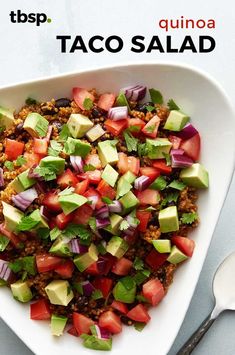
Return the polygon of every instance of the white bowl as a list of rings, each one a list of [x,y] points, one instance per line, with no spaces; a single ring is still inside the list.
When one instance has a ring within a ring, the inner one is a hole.
[[[167,295],[158,307],[151,309],[150,313],[152,320],[140,334],[132,327],[125,327],[120,335],[114,337],[112,355],[129,353],[134,355],[150,355],[154,353],[158,355],[166,355],[172,344],[182,323],[193,293],[212,237],[213,232],[227,192],[234,168],[235,146],[235,123],[233,109],[226,95],[216,82],[206,74],[185,65],[165,64],[131,64],[110,67],[49,78],[0,89],[0,104],[4,106],[19,109],[28,96],[41,100],[50,100],[51,98],[70,97],[72,87],[76,86],[88,88],[96,88],[101,92],[105,91],[118,92],[120,88],[132,84],[145,84],[149,88],[153,87],[161,91],[166,101],[171,98],[191,116],[192,121],[200,132],[202,139],[202,146],[201,161],[209,171],[210,177],[210,186],[209,190],[201,192],[198,204],[201,223],[192,236],[196,242],[196,248],[192,259],[180,266],[175,275],[174,281]],[[1,287],[0,294],[0,315],[3,319],[34,353],[42,355],[63,355],[69,352],[70,355],[91,353],[91,350],[83,348],[79,339],[66,335],[58,339],[51,336],[48,322],[40,321],[30,321],[29,316],[29,307],[16,302],[12,297],[9,290]]]

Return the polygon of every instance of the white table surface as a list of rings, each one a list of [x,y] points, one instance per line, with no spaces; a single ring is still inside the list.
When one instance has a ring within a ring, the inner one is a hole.
[[[1,43],[0,66],[0,86],[44,76],[114,63],[146,61],[168,61],[185,62],[205,70],[215,77],[225,89],[231,98],[235,101],[235,85],[234,74],[235,52],[235,8],[233,0],[226,0],[222,2],[218,0],[199,0],[195,1],[181,0],[174,1],[140,0],[101,0],[97,1],[93,0],[10,0],[1,2],[0,21],[0,35]],[[193,298],[183,324],[169,354],[174,355],[188,337],[195,329],[209,312],[213,304],[213,298],[211,292],[211,284],[214,271],[225,256],[235,249],[235,220],[234,216],[235,198],[235,180],[233,180],[223,209]],[[135,35],[142,35],[148,38],[158,34],[163,40],[167,34],[156,25],[161,18],[179,18],[181,17],[197,19],[202,18],[206,20],[212,18],[216,20],[216,30],[173,30],[166,33],[172,36],[175,44],[179,43],[186,34],[190,34],[196,39],[198,35],[210,35],[216,39],[217,46],[214,52],[207,54],[172,54],[146,53],[136,54],[130,51],[129,44],[131,37]],[[67,34],[72,35],[81,34],[85,40],[97,34],[107,37],[114,34],[121,36],[125,44],[124,48],[120,53],[112,54],[105,52],[98,54],[87,53],[61,54],[59,50],[59,43],[54,37],[59,34]],[[225,312],[213,326],[194,352],[195,355],[235,355],[235,315],[231,312]],[[28,355],[32,353],[0,319],[0,354],[5,355]],[[32,24],[14,24],[9,22],[9,11],[19,9],[26,12],[45,12],[53,21],[49,24],[42,24],[39,28]]]

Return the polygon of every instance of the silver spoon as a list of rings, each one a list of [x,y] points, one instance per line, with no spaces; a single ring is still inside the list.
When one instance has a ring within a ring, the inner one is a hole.
[[[216,319],[224,310],[235,310],[235,285],[234,281],[235,267],[235,252],[233,252],[221,263],[216,272],[213,281],[213,291],[215,299],[215,304],[214,308],[210,314],[202,323],[199,327],[182,347],[176,355],[188,355],[192,353],[192,352],[205,334]]]

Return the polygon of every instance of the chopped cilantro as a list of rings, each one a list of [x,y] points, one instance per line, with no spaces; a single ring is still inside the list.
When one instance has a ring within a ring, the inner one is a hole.
[[[122,278],[119,280],[122,284],[127,290],[132,290],[134,288],[136,284],[134,280],[131,276],[127,276],[123,278]]]
[[[145,127],[145,131],[148,133],[153,133],[156,128],[156,124],[155,124]]]
[[[179,192],[177,191],[172,191],[168,193],[162,201],[161,206],[161,208],[165,207],[168,203],[174,202],[176,203],[179,196]]]
[[[145,270],[143,270],[138,272],[137,272],[134,277],[134,280],[138,286],[139,285],[142,284],[148,277],[149,276],[144,273]]]
[[[17,273],[22,270],[22,263],[21,259],[18,259],[14,261],[9,263],[8,265],[11,270],[15,273]]]
[[[53,228],[50,232],[50,237],[51,241],[53,241],[59,237],[61,235],[62,231],[57,227]]]
[[[85,98],[83,102],[83,106],[85,110],[89,110],[92,109],[93,105],[93,101],[89,98]]]
[[[141,128],[140,126],[133,125],[131,126],[127,129],[131,132],[139,132]]]
[[[133,137],[133,135],[129,132],[127,131],[129,130],[125,130],[124,133],[123,133],[127,148],[128,152],[137,151],[138,145],[138,139]]]
[[[105,196],[103,198],[102,196],[102,201],[107,204],[108,204],[108,205],[113,203],[113,201],[109,198]]]
[[[34,99],[30,97],[28,97],[25,101],[26,105],[31,105],[39,103],[37,101],[37,100]]]
[[[21,258],[9,263],[9,268],[15,273],[17,273],[21,271],[26,271],[28,275],[29,274],[33,276],[36,275],[35,257],[33,256],[28,256]]]
[[[91,299],[95,300],[103,298],[103,294],[102,294],[101,290],[95,289],[97,290],[94,290],[91,296]]]
[[[85,164],[83,168],[84,172],[90,171],[93,171],[97,169],[92,165],[90,164],[86,164],[86,166]]]
[[[91,217],[88,222],[89,225],[92,231],[96,231],[97,230],[96,221],[95,217]]]
[[[59,141],[62,142],[66,141],[67,139],[70,135],[69,129],[67,125],[68,124],[64,124],[62,127],[62,128],[59,135]]]
[[[40,238],[44,240],[48,238],[50,235],[50,229],[46,228],[40,228],[38,229],[37,230],[37,234]]]
[[[16,164],[17,166],[21,166],[25,164],[27,160],[26,159],[24,156],[20,155],[21,156],[18,156],[16,160]]]
[[[73,283],[73,285],[72,285],[75,290],[81,295],[83,295],[83,288],[81,283],[80,282],[78,283]]]
[[[57,170],[55,166],[53,169],[52,165],[49,169],[49,167],[41,167],[39,166],[34,169],[34,172],[38,174],[42,177],[43,177],[45,181],[50,181],[56,179],[56,172]]]
[[[142,322],[136,322],[134,323],[134,327],[137,331],[141,332],[144,328],[146,325],[146,323]]]
[[[139,302],[148,303],[150,302],[142,295],[140,294],[136,296],[136,298]]]
[[[17,228],[18,231],[29,231],[33,229],[39,224],[40,220],[33,219],[32,217],[28,216],[24,216],[21,220]]]
[[[155,107],[150,105],[149,105],[145,106],[145,107],[148,112],[153,112],[151,111],[155,110]]]
[[[81,239],[79,240],[90,242],[91,232],[87,230],[85,226],[78,224],[74,224],[72,223],[68,225],[67,228],[61,231],[62,235],[67,237],[69,238],[73,238],[77,236]]]
[[[144,143],[140,144],[139,143],[137,149],[138,153],[138,156],[141,157],[146,155],[147,153],[146,148],[146,144]]]
[[[167,186],[172,188],[174,189],[182,191],[186,186],[182,181],[176,180],[174,180]]]
[[[144,266],[144,264],[143,260],[138,257],[136,257],[134,261],[133,266],[135,269],[136,270],[143,270]]]
[[[126,220],[123,220],[120,225],[119,228],[121,231],[127,230],[128,229],[130,225],[129,224]]]
[[[181,217],[181,219],[180,219],[183,224],[191,224],[198,219],[198,214],[195,212],[191,212],[193,213],[183,213]]]
[[[58,156],[63,149],[63,148],[62,144],[58,142],[55,140],[51,140],[50,143],[50,147],[48,149],[48,155],[53,156]]]
[[[0,235],[0,252],[3,252],[6,248],[10,241],[8,238],[2,235]]]
[[[25,281],[26,280],[28,275],[27,271],[23,271],[21,278],[22,281]]]
[[[173,99],[170,99],[167,104],[167,105],[170,111],[171,110],[180,110],[180,109],[176,103],[175,103]]]
[[[151,101],[155,104],[162,104],[163,102],[163,97],[161,93],[160,92],[160,91],[154,89],[154,88],[150,88],[152,89],[149,89],[150,97],[151,97]]]
[[[4,165],[9,171],[13,171],[14,169],[14,163],[11,161],[7,161],[9,160],[5,161]]]
[[[97,245],[97,249],[99,254],[104,255],[108,252],[107,251],[104,244],[102,244],[102,241],[101,243]]]
[[[156,178],[154,182],[150,185],[150,189],[156,190],[160,190],[160,191],[165,189],[167,185],[167,183],[164,177],[162,176],[158,176],[160,177]]]
[[[74,187],[68,187],[62,191],[58,193],[58,196],[63,196],[72,194],[74,191],[75,190]]]

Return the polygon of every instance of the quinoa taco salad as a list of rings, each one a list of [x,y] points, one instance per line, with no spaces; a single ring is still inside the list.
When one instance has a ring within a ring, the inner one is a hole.
[[[171,98],[165,105],[160,91],[139,85],[122,88],[118,94],[100,93],[94,89],[75,87],[72,91],[72,98],[60,98],[41,103],[29,97],[18,113],[0,106],[0,285],[9,287],[13,297],[19,302],[30,303],[30,318],[35,321],[49,320],[52,335],[60,336],[65,332],[82,339],[85,347],[98,350],[112,350],[112,335],[122,332],[123,324],[142,330],[150,320],[149,309],[157,306],[166,294],[178,265],[192,257],[195,243],[190,237],[190,233],[199,223],[196,201],[198,189],[208,188],[208,174],[204,166],[199,162],[200,148],[200,133],[192,124],[188,115]],[[148,91],[151,99],[145,99]]]

